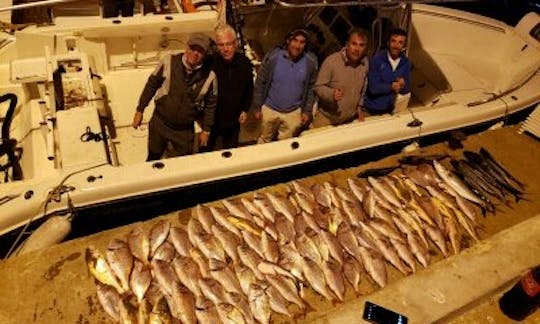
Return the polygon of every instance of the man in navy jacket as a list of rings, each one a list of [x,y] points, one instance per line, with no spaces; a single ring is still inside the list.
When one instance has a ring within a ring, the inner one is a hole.
[[[394,105],[397,94],[406,94],[410,92],[410,63],[408,59],[404,54],[407,38],[407,32],[401,29],[393,29],[390,32],[387,44],[387,49],[376,53],[371,60],[368,75],[368,88],[364,100],[364,108],[370,115],[378,115],[387,113],[391,113],[394,109]]]

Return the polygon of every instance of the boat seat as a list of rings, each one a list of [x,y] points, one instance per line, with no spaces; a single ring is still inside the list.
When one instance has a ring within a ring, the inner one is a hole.
[[[79,168],[105,163],[108,163],[107,152],[104,140],[99,140],[97,136],[103,137],[97,109],[93,106],[87,107],[79,107],[66,110],[58,111],[56,116],[57,120],[56,126],[57,126],[58,141],[62,166],[64,169]]]

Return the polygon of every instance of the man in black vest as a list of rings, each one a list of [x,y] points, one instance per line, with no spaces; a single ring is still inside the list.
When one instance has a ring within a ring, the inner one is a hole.
[[[138,106],[132,124],[135,129],[141,125],[144,110],[155,94],[155,109],[149,124],[148,153],[147,161],[156,160],[161,158],[168,144],[171,143],[173,148],[172,156],[179,156],[193,153],[194,135],[194,120],[201,120],[201,126],[203,130],[199,135],[199,146],[206,146],[214,120],[217,97],[217,80],[214,73],[208,65],[203,62],[209,48],[209,36],[202,34],[192,34],[187,42],[188,47],[185,53],[165,56],[150,76],[140,97]]]

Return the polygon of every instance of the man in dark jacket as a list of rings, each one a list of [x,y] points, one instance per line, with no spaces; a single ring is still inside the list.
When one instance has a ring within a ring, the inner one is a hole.
[[[317,58],[311,53],[306,51],[306,45],[309,33],[304,29],[299,28],[292,31],[288,36],[284,48],[276,48],[266,55],[259,69],[254,91],[252,107],[258,119],[262,119],[261,134],[257,143],[268,143],[277,135],[278,140],[294,137],[301,128],[309,123],[312,117],[312,109],[314,101],[313,87],[315,83],[317,74]]]
[[[215,36],[218,52],[212,57],[213,61],[213,69],[216,74],[218,82],[218,94],[217,105],[214,124],[211,132],[208,146],[209,150],[235,148],[238,144],[238,138],[240,130],[240,124],[244,123],[251,103],[253,92],[253,76],[252,65],[247,57],[243,54],[237,51],[238,45],[234,29],[228,25],[222,25],[216,28]]]
[[[149,78],[140,97],[138,106],[132,124],[134,128],[139,127],[142,121],[144,109],[155,95],[155,109],[149,124],[148,153],[147,161],[156,160],[161,158],[169,141],[173,148],[172,156],[179,156],[193,153],[194,135],[194,122],[202,115],[202,131],[199,136],[199,146],[207,146],[211,128],[214,122],[214,116],[217,98],[217,81],[214,73],[209,66],[202,64],[209,47],[209,37],[203,34],[192,34],[188,41],[188,47],[185,54],[177,54],[164,57]]]
[[[388,113],[392,113],[394,109],[394,105],[397,94],[406,94],[410,92],[410,64],[408,59],[404,54],[407,38],[407,32],[401,29],[393,29],[390,32],[387,44],[387,49],[376,53],[370,62],[368,76],[368,88],[363,102],[364,108],[370,115],[378,115]]]

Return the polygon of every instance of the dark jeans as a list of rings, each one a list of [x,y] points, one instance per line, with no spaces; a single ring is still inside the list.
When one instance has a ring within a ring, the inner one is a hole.
[[[104,0],[103,5],[103,17],[106,18],[117,17],[120,13],[122,17],[126,17],[133,16],[134,12],[134,0]]]
[[[149,124],[148,151],[147,161],[157,160],[161,159],[166,149],[169,142],[172,144],[173,150],[171,157],[191,154],[193,153],[194,133],[194,127],[179,130],[175,130],[164,124],[158,116],[154,115],[151,119]]]
[[[240,130],[240,125],[236,125],[232,127],[225,129],[212,129],[208,143],[208,145],[205,151],[211,151],[223,149],[227,149],[234,148],[238,146],[238,138]]]

